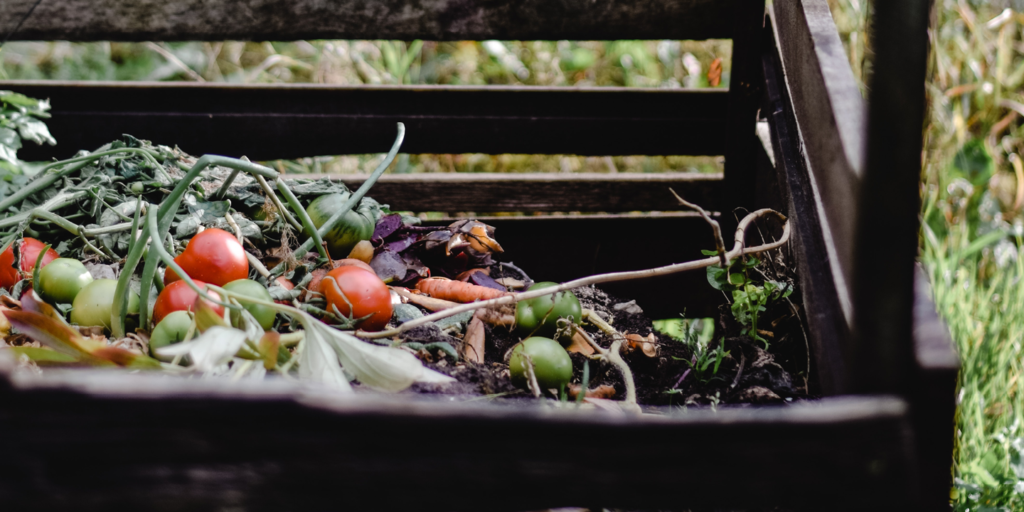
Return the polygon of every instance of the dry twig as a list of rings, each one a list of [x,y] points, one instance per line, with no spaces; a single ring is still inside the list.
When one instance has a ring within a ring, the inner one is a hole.
[[[702,259],[645,270],[608,273],[595,275],[570,281],[556,286],[518,293],[511,293],[505,296],[493,299],[465,304],[409,321],[394,329],[377,332],[356,331],[356,335],[368,339],[391,337],[398,335],[410,329],[467,311],[503,305],[594,284],[655,277],[708,267],[722,262],[720,257],[711,257]],[[791,231],[790,224],[784,215],[772,209],[762,209],[751,213],[744,217],[738,225],[733,249],[724,254],[726,261],[745,255],[759,253],[778,248],[788,241]],[[749,248],[745,247],[744,238],[747,229],[756,219],[771,215],[784,221],[783,232],[778,241]]]

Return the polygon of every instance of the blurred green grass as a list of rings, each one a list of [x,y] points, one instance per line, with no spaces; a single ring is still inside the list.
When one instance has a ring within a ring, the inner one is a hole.
[[[963,361],[959,382],[951,499],[955,510],[1024,510],[1024,382],[1021,359],[1024,351],[1024,263],[1019,256],[1024,229],[1024,122],[1024,0],[937,0],[928,90],[929,111],[921,186],[924,209],[920,259],[932,280],[936,304],[954,336]],[[256,42],[112,43],[13,42],[0,49],[0,78],[21,79],[150,80],[198,80],[243,83],[420,84],[507,84],[575,86],[709,87],[707,72],[715,58],[722,58],[722,87],[728,87],[731,49],[729,41],[497,42],[302,41],[281,43]],[[721,159],[682,157],[583,158],[571,155],[403,155],[394,172],[598,172],[721,171]],[[871,72],[871,52],[867,28],[868,0],[828,0],[855,75],[864,91]],[[364,172],[376,163],[377,154],[315,157],[270,163],[289,172]]]

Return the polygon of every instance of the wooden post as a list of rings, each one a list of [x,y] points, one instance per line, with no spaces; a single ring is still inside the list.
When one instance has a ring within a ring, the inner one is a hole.
[[[914,263],[917,256],[920,202],[919,191],[923,121],[925,110],[925,75],[929,46],[927,33],[930,8],[930,0],[906,0],[898,2],[875,1],[873,21],[874,70],[868,105],[868,140],[865,170],[859,199],[853,291],[856,340],[857,391],[873,393],[906,393],[913,356],[911,340],[914,294]]]
[[[744,208],[750,210],[756,208],[756,152],[758,141],[755,134],[757,112],[762,94],[763,86],[760,57],[765,8],[765,0],[732,0],[733,31],[733,48],[727,119],[728,127],[728,138],[726,143],[724,184],[725,192],[722,214],[727,233],[736,222],[733,215],[734,208]]]

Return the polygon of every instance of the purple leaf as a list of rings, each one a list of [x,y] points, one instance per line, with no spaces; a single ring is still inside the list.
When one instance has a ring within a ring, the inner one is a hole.
[[[397,214],[393,214],[389,215],[386,215],[380,218],[375,227],[371,240],[382,240],[394,233],[403,226],[401,215]]]
[[[473,284],[490,288],[502,291],[507,291],[507,289],[483,272],[475,272],[470,275],[469,281]]]
[[[385,243],[381,248],[382,251],[388,251],[398,253],[403,251],[415,243],[419,238],[419,234],[411,233],[413,234],[408,234],[389,242]]]
[[[406,264],[398,254],[389,251],[385,251],[378,254],[371,260],[370,265],[379,278],[386,283],[390,283],[405,278],[408,269]]]

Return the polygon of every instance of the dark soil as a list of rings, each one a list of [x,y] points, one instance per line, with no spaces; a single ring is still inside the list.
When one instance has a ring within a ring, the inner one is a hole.
[[[652,322],[632,301],[611,296],[597,287],[587,287],[574,290],[584,308],[593,310],[622,334],[654,335],[657,353],[653,358],[637,350],[622,355],[633,373],[639,404],[647,406],[780,403],[807,398],[815,394],[815,384],[807,379],[809,359],[804,324],[797,305],[801,303],[798,290],[788,298],[770,303],[760,317],[761,336],[769,341],[768,346],[743,334],[726,303],[721,306],[714,340],[709,343],[706,351],[714,353],[722,343],[725,354],[716,374],[710,367],[702,373],[694,370],[692,363],[697,363],[693,343],[685,343],[653,330]],[[486,397],[503,400],[533,400],[532,393],[511,386],[506,358],[521,337],[507,328],[487,326],[484,364],[457,362],[438,353],[420,355],[427,366],[458,379],[458,383],[442,386],[415,386],[412,391],[422,393]],[[581,382],[584,365],[589,364],[589,388],[605,385],[614,386],[617,400],[624,399],[626,387],[618,368],[577,353],[570,353],[574,369],[573,385]],[[404,340],[425,344],[446,342],[457,348],[461,343],[461,333],[454,337],[431,327],[415,329],[403,336]],[[763,278],[792,283],[794,278],[780,255],[774,260],[763,261],[754,271]],[[496,264],[491,269],[493,278],[510,277],[529,282],[529,278],[520,269]],[[607,348],[613,343],[611,337],[588,324],[585,329],[600,346]]]

